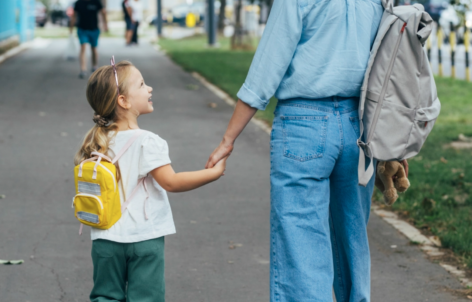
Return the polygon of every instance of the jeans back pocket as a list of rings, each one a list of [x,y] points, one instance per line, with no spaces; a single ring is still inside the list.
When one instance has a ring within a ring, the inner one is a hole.
[[[327,128],[328,116],[281,116],[283,131],[284,156],[293,159],[300,161],[307,161],[316,158],[322,157],[324,152],[325,146]]]

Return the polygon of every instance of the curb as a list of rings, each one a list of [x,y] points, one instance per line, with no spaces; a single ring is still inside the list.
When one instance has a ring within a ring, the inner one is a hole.
[[[420,249],[428,255],[432,257],[436,257],[444,255],[437,247],[441,246],[440,241],[435,236],[427,237],[422,234],[419,230],[410,224],[398,218],[397,214],[381,209],[377,205],[372,205],[372,211],[405,236],[412,242],[420,244]],[[210,83],[202,76],[196,72],[192,72],[191,75],[217,96],[229,105],[234,107],[236,103],[228,94],[216,86]],[[438,264],[459,280],[464,287],[472,287],[472,280],[465,277],[466,275],[465,271],[459,269],[453,266],[443,263]],[[252,117],[251,121],[267,133],[271,134],[271,127],[270,127],[262,121]]]
[[[427,237],[422,234],[419,230],[410,224],[398,218],[397,214],[390,211],[383,210],[375,205],[371,207],[375,214],[391,225],[410,240],[412,242],[420,244],[420,249],[424,251],[428,255],[432,257],[437,257],[445,254],[436,247],[441,247],[440,241],[435,236]],[[464,287],[472,287],[472,280],[465,278],[466,274],[465,271],[461,270],[456,267],[443,263],[438,264],[459,280]]]
[[[32,41],[31,41],[24,43],[17,46],[9,50],[0,56],[0,64],[4,61],[11,57],[12,57],[29,48],[33,45]]]
[[[4,62],[6,60],[30,48],[44,48],[48,46],[50,42],[50,40],[41,38],[36,38],[32,40],[21,44],[5,52],[4,54],[0,55],[0,64]]]

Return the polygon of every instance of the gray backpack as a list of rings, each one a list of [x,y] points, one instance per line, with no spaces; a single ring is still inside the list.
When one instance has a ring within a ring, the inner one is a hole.
[[[388,161],[408,159],[418,154],[428,135],[431,131],[440,111],[440,102],[438,98],[434,79],[426,53],[423,47],[432,30],[432,20],[421,4],[393,7],[393,0],[382,0],[385,9],[375,41],[372,48],[361,92],[359,108],[360,134],[358,145],[360,149],[359,164],[359,184],[366,186],[374,173],[373,159]],[[369,165],[366,170],[366,156],[370,158]]]

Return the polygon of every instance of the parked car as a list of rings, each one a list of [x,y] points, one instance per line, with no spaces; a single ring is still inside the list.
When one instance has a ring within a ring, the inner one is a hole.
[[[178,24],[182,26],[186,26],[186,18],[189,13],[192,13],[199,17],[199,21],[203,21],[205,14],[205,2],[196,2],[190,5],[179,5],[172,8],[168,10],[168,12],[162,14],[163,23],[174,23]],[[154,15],[149,17],[148,21],[150,25],[155,25],[157,22],[157,17],[158,16]],[[215,10],[219,10],[219,2],[215,2]]]
[[[73,5],[75,1],[67,0],[61,0],[63,1],[58,1],[50,5],[50,18],[52,23],[54,24],[58,24],[62,26],[69,26],[70,19],[73,13]]]
[[[36,26],[42,27],[46,24],[47,20],[47,9],[45,5],[39,1],[36,1],[35,4],[35,16]]]
[[[423,5],[425,9],[425,10],[432,18],[435,22],[438,22],[442,11],[446,9],[449,5],[448,1],[444,0],[400,0],[398,5],[412,5],[418,3]]]
[[[145,20],[150,24],[148,25],[155,26],[157,23],[157,15],[150,15],[152,16],[147,16],[149,17]],[[167,12],[163,12],[162,17],[162,22],[165,23],[163,24],[168,23],[169,13]]]

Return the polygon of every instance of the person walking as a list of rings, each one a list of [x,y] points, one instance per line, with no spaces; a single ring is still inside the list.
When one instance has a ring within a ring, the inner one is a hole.
[[[106,11],[100,0],[77,0],[74,6],[74,11],[70,23],[70,33],[72,33],[78,17],[77,34],[81,45],[80,50],[80,70],[79,78],[83,79],[86,78],[87,73],[86,52],[86,44],[90,44],[91,48],[92,67],[90,71],[94,72],[96,70],[98,61],[98,52],[97,48],[100,31],[98,24],[98,13],[102,15],[104,23],[104,30],[108,33],[108,27]]]
[[[125,35],[126,45],[130,45],[134,30],[134,22],[132,18],[132,9],[129,3],[129,0],[124,0],[122,3],[122,8],[126,25],[126,31]]]
[[[132,34],[131,44],[137,45],[138,43],[138,30],[139,26],[143,19],[143,6],[141,1],[139,0],[130,0],[130,5],[132,9],[132,18],[134,22],[133,35]]]
[[[374,183],[374,177],[365,188],[358,185],[358,168],[359,150],[356,142],[359,136],[358,106],[361,87],[370,53],[383,13],[382,0],[333,0],[327,1],[293,0],[275,0],[263,35],[244,83],[238,93],[238,101],[221,143],[210,156],[205,168],[211,168],[221,159],[231,154],[237,138],[258,109],[263,111],[274,94],[278,100],[271,134],[270,175],[271,186],[270,295],[272,302],[312,301],[333,302],[333,286],[337,302],[370,302],[370,259],[367,229]]]
[[[115,64],[113,57],[110,66],[102,66],[89,78],[86,92],[87,100],[94,112],[93,120],[95,124],[86,134],[74,159],[76,166],[93,157],[95,152],[102,153],[104,157],[117,156],[132,137],[137,137],[117,162],[119,196],[121,196],[121,204],[128,204],[119,220],[108,229],[91,228],[93,273],[93,288],[90,294],[90,302],[120,301],[137,302],[149,301],[165,302],[164,245],[165,237],[176,232],[167,192],[183,192],[193,190],[219,179],[224,173],[226,165],[226,157],[211,169],[176,173],[171,164],[167,142],[155,133],[140,129],[138,122],[138,116],[153,113],[152,87],[146,85],[142,75],[138,69],[127,60]],[[87,186],[94,183],[83,182],[82,194],[87,193]],[[94,219],[93,214],[82,212],[89,215],[87,219]]]

